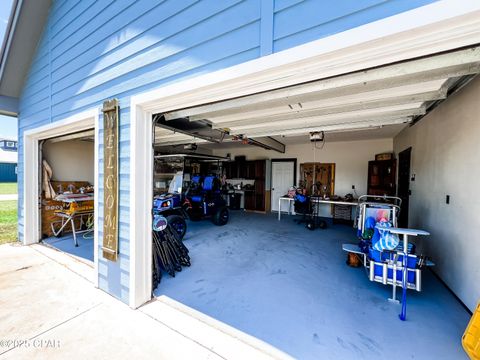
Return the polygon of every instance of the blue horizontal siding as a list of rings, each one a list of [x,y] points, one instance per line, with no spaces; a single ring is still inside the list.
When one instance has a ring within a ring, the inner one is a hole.
[[[125,234],[128,234],[129,230],[129,221],[125,222],[120,219],[119,224],[120,241],[119,242],[119,251],[122,256],[129,257],[130,253],[130,248],[129,246],[130,244],[128,240],[129,236],[125,236]],[[99,236],[102,237],[103,233],[102,229],[99,229]]]
[[[274,16],[274,52],[280,51],[344,31],[424,5],[434,2],[438,0],[361,0],[349,0],[337,1],[333,7],[330,1],[306,0],[304,1],[282,1],[285,6],[279,6]],[[301,21],[292,21],[292,19],[301,19]]]
[[[35,78],[35,82],[31,82],[28,87],[23,89],[23,94],[24,98],[28,98],[30,104],[30,97],[40,94],[40,96],[49,96],[49,78],[50,76],[48,70],[48,65],[47,69],[40,74]],[[33,98],[32,102],[35,100]]]
[[[81,90],[77,84],[61,92],[61,95],[53,95],[54,106],[52,111],[55,115],[63,113],[69,110],[71,105],[72,98],[80,91],[83,95],[74,101],[75,106],[80,107],[84,106],[99,98],[105,98],[112,91],[118,94],[125,88],[130,89],[143,86],[155,81],[159,81],[167,79],[171,74],[184,73],[188,71],[194,70],[227,57],[236,55],[238,51],[238,41],[243,38],[247,37],[256,39],[258,35],[258,25],[253,24],[246,26],[233,34],[228,32],[228,40],[223,37],[202,44],[192,49],[192,53],[198,52],[203,57],[193,57],[185,59],[185,57],[182,53],[171,55],[167,55],[159,61],[149,61],[144,65],[129,64],[124,66],[119,66],[118,72],[123,74],[123,76],[116,77],[116,69],[112,69],[111,73],[93,80],[82,83]],[[222,47],[222,53],[215,52],[220,47]],[[247,52],[250,48],[240,49]],[[244,46],[250,46],[247,42]],[[147,59],[156,59],[150,57]]]
[[[29,108],[30,116],[24,116],[19,114],[19,119],[18,123],[19,129],[19,133],[39,126],[44,125],[50,121],[51,112],[49,108],[44,108],[37,106],[32,106],[33,110]],[[19,136],[19,142],[22,141]],[[23,136],[23,134],[20,135]]]
[[[58,63],[58,67],[54,67],[53,74],[54,81],[58,80],[91,63],[95,62],[96,69],[100,70],[118,61],[117,56],[129,56],[150,46],[156,42],[158,37],[162,35],[163,23],[174,15],[179,14],[196,1],[182,1],[182,9],[169,2],[158,5],[158,9],[142,14],[136,14],[136,17],[132,18],[128,27],[122,27],[126,24],[117,25],[117,28],[113,28],[112,33],[118,33],[117,37],[106,36],[102,39],[98,39],[93,46],[88,44],[72,58],[66,61],[60,57],[57,58]],[[101,58],[96,61],[98,54],[101,54]],[[113,62],[108,58],[113,55]],[[145,24],[154,24],[146,27]]]
[[[114,295],[121,300],[126,303],[128,303],[129,297],[129,286],[128,273],[124,271],[118,271],[116,267],[115,268],[115,263],[109,262],[100,261],[98,269],[99,269],[99,274],[98,283],[99,287],[109,293]],[[120,256],[119,261],[123,263],[123,262],[128,264],[128,260],[121,257]]]
[[[120,202],[119,221],[120,223],[124,223],[128,227],[130,216],[130,209],[128,205],[130,202],[130,194],[129,190],[120,189],[119,193],[119,204]],[[104,202],[103,197],[101,197],[98,204],[99,208],[99,219],[103,219]],[[122,181],[124,189],[128,184],[129,178],[124,179],[120,178],[120,188],[122,187]],[[128,238],[128,232],[129,231],[125,230],[126,232],[122,234],[125,235],[125,238]],[[99,192],[103,192],[103,187],[99,187]]]
[[[91,46],[104,37],[114,35],[114,33],[110,31],[111,24],[118,24],[122,19],[125,24],[126,18],[122,16],[122,11],[129,9],[133,9],[133,11],[138,11],[142,5],[146,4],[147,0],[141,0],[135,3],[128,0],[118,0],[111,3],[111,5],[106,8],[102,16],[91,16],[89,22],[68,37],[67,41],[62,41],[58,42],[52,41],[52,49],[53,67],[55,68],[66,58],[70,57],[75,53],[75,49],[79,47],[79,44],[88,44]],[[58,57],[62,57],[59,61],[55,61]],[[77,18],[84,16],[84,14],[80,14]],[[135,12],[130,13],[134,14]]]
[[[73,0],[75,1],[67,0],[55,0],[57,1],[53,1],[50,10],[52,20],[53,19],[58,19],[59,17],[57,14],[60,9],[65,6],[73,6],[81,0]],[[63,12],[66,13],[65,9]],[[54,22],[53,20],[52,23]]]
[[[56,44],[69,40],[68,39],[74,32],[78,31],[90,21],[97,17],[94,15],[101,13],[114,0],[105,1],[87,0],[83,0],[76,3],[66,12],[50,27],[52,35],[51,37],[53,49]],[[68,14],[72,11],[80,15],[73,18],[73,20]]]
[[[24,87],[23,92],[25,96],[29,96],[29,92],[34,93],[36,92],[35,87],[38,83],[49,83],[44,81],[46,77],[50,77],[50,70],[48,53],[38,60],[40,61],[32,65],[36,66],[31,68],[31,72],[26,82],[28,85]]]
[[[210,22],[218,21],[216,18],[198,19],[198,26],[194,26],[189,22],[179,29],[171,26],[170,21],[165,21],[164,25],[170,30],[161,32],[161,28],[156,31],[152,30],[144,34],[142,38],[135,40],[116,50],[104,55],[101,63],[97,63],[94,72],[84,66],[57,81],[56,79],[59,74],[54,75],[53,93],[70,93],[64,88],[76,86],[71,79],[85,79],[87,87],[81,89],[87,90],[111,79],[121,77],[133,69],[138,69],[161,59],[168,61],[170,56],[214,39],[226,33],[231,33],[237,28],[245,26],[245,19],[238,19],[230,23],[225,27],[210,33],[207,39],[202,33],[211,26]],[[71,69],[70,65],[67,69],[61,69],[60,78],[67,71]],[[258,20],[258,16],[252,16],[247,23]],[[231,8],[230,11],[236,11],[240,6]],[[194,10],[194,6],[188,10]]]
[[[49,75],[47,73],[45,76],[40,79],[42,80],[38,83],[38,88],[34,86],[33,86],[29,89],[32,90],[28,95],[29,97],[31,106],[29,108],[25,109],[24,114],[37,104],[40,101],[46,98],[49,98],[48,90],[49,88],[48,79]]]
[[[61,0],[52,2],[58,6],[54,6],[51,14],[54,15],[50,17],[49,26],[51,28],[55,27],[61,20],[67,16],[69,16],[70,20],[74,19],[76,14],[72,13],[73,9],[84,0]]]
[[[294,6],[300,3],[306,1],[304,0],[275,0],[274,3],[274,13],[278,13],[278,12]]]
[[[129,281],[130,155],[130,97],[135,94],[258,58],[262,55],[288,48],[431,2],[427,0],[393,1],[370,0],[360,1],[346,0],[331,6],[331,2],[291,0],[184,0],[180,1],[166,0],[53,0],[49,17],[38,45],[19,101],[19,234],[23,239],[23,131],[64,119],[83,110],[101,107],[103,100],[115,97],[120,101],[119,172],[119,243],[120,249],[119,260],[115,263],[99,259],[99,286],[127,303]],[[103,214],[103,158],[99,158],[99,232],[102,236]],[[101,157],[103,150],[103,129],[99,128],[100,140],[97,146]]]
[[[93,62],[98,66],[104,60],[103,56],[110,51],[118,48],[123,43],[129,39],[135,31],[135,28],[125,27],[125,20],[120,17],[109,22],[98,24],[97,32],[100,32],[100,37],[94,30],[92,35],[97,35],[94,42],[89,41],[89,37],[84,37],[81,41],[76,43],[70,42],[69,45],[71,49],[65,52],[57,51],[58,54],[54,54],[53,63],[52,62],[54,80],[62,77],[84,66]],[[135,19],[142,17],[143,11],[139,14],[135,14]],[[92,33],[92,28],[89,32]]]

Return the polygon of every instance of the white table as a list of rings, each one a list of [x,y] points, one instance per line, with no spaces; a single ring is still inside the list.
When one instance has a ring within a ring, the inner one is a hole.
[[[357,201],[345,201],[329,199],[324,199],[317,197],[311,197],[310,201],[311,201],[312,204],[318,204],[335,205],[355,207],[357,207],[358,203]],[[335,217],[333,211],[332,212],[332,217],[334,224],[335,222]],[[314,213],[317,217],[319,213],[319,212],[320,211],[318,211]],[[354,214],[353,218],[355,223],[356,214]],[[351,216],[351,209],[350,211],[350,218]]]
[[[351,202],[335,200],[328,199],[324,199],[313,197],[310,198],[311,203],[318,204],[322,204],[339,205],[356,207],[358,204],[358,202],[354,201]],[[280,222],[281,216],[281,205],[283,201],[287,201],[289,202],[288,209],[288,215],[292,214],[295,215],[294,209],[292,212],[292,202],[293,204],[295,200],[294,198],[286,197],[281,197],[279,198],[278,209],[278,219]]]
[[[93,194],[71,194],[67,195],[59,195],[54,198],[54,200],[59,201],[70,204],[73,203],[85,201],[91,201],[95,200]]]
[[[402,235],[403,243],[403,252],[408,255],[408,236],[418,236],[420,235],[425,236],[430,235],[430,233],[426,231],[422,230],[414,229],[401,228],[391,227],[390,228],[386,228],[390,233]],[[386,229],[381,227],[380,227],[380,229]]]
[[[282,196],[282,197],[279,198],[278,205],[278,219],[280,222],[281,218],[281,208],[282,202],[287,201],[288,201],[288,215],[292,214],[295,215],[294,209],[292,212],[292,204],[293,204],[295,200],[294,198]]]
[[[336,205],[353,206],[357,206],[358,204],[358,202],[354,201],[350,202],[344,201],[335,200],[316,198],[311,198],[311,202],[314,203],[327,204]]]

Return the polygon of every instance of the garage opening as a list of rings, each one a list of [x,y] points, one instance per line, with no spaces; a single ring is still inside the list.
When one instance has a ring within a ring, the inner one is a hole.
[[[429,339],[432,321],[445,340],[437,354],[454,356],[456,338],[443,314],[448,313],[461,319],[463,310],[440,281],[427,269],[434,264],[420,241],[409,242],[394,235],[394,245],[386,257],[372,247],[380,225],[397,229],[402,207],[398,192],[397,155],[393,153],[393,138],[467,83],[479,69],[478,53],[469,60],[475,49],[444,54],[256,94],[152,115],[154,138],[154,233],[159,234],[168,223],[160,217],[173,209],[185,221],[160,260],[153,259],[159,263],[178,260],[172,271],[154,279],[154,296],[169,297],[267,342],[297,358],[320,358],[323,350],[342,358],[350,358],[353,351],[360,357],[387,357],[390,351],[383,344],[391,343],[391,334],[406,334],[395,338],[396,346],[431,358],[433,350],[411,340],[398,316],[402,308],[398,301],[402,289],[408,290],[410,316],[415,319],[415,337]],[[396,255],[404,253],[404,266]],[[188,255],[188,264],[177,259]],[[202,165],[214,161],[215,168]]]
[[[94,154],[95,150],[94,129],[79,132],[42,140],[39,144],[39,149],[40,197],[40,210],[41,232],[40,237],[43,244],[69,254],[93,266],[94,256],[94,179],[95,165]]]

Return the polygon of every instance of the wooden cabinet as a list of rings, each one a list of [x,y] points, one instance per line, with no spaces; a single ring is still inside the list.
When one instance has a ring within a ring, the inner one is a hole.
[[[254,179],[256,178],[255,169],[255,161],[247,161],[244,163],[245,171],[245,179]]]
[[[236,178],[244,179],[248,179],[247,174],[247,162],[243,161],[237,162],[239,161],[235,162],[236,166]]]
[[[232,163],[230,162],[226,162],[222,164],[224,171],[224,173],[227,179],[231,179],[232,177],[232,173],[231,171],[232,167]]]
[[[236,161],[225,163],[224,167],[227,179],[241,179],[256,180],[253,189],[245,190],[244,197],[244,205],[245,209],[255,211],[266,211],[266,200],[265,198],[266,194],[265,190],[266,170],[266,160],[252,160],[250,161]]]
[[[265,184],[266,164],[266,160],[258,160],[254,162],[255,176],[255,210],[260,211],[265,211]]]
[[[225,164],[224,162],[225,174],[227,178],[228,179],[239,178],[238,173],[238,164],[235,162],[226,162]]]
[[[265,160],[259,160],[255,161],[255,177],[263,179],[265,179],[266,171],[266,164]]]
[[[246,161],[245,164],[246,179],[255,180],[255,184],[253,189],[245,191],[245,209],[255,211],[265,211],[265,184],[266,160],[256,160],[254,161]]]
[[[255,192],[253,191],[245,191],[244,194],[244,208],[247,210],[253,210],[253,211],[257,210],[256,205],[255,196]]]
[[[368,186],[367,191],[368,195],[377,195],[381,196],[385,195],[390,196],[396,196],[396,159],[388,160],[369,161],[368,168]]]

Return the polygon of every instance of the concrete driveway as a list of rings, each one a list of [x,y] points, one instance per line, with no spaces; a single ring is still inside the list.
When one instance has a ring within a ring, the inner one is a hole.
[[[137,310],[133,310],[124,304],[94,287],[92,282],[93,268],[67,255],[41,245],[23,246],[16,244],[0,245],[0,357],[15,359],[66,359],[88,358],[105,359],[149,358],[164,359],[268,359],[289,357],[271,346],[167,298],[153,301]]]

